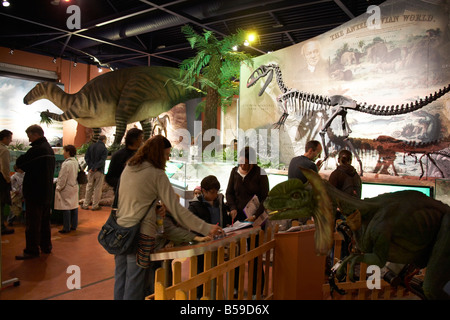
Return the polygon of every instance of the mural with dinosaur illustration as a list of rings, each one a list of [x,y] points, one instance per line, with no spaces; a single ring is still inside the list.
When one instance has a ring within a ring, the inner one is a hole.
[[[379,28],[369,28],[370,13],[361,15],[338,27],[313,39],[256,58],[252,68],[243,65],[241,69],[239,126],[245,131],[251,128],[264,129],[279,127],[280,163],[289,163],[292,157],[303,154],[306,142],[313,139],[323,141],[331,158],[343,147],[350,149],[352,145],[362,161],[362,171],[393,175],[408,176],[450,177],[450,85],[450,34],[449,1],[432,2],[419,0],[409,1],[385,1],[380,7]],[[330,103],[330,97],[346,97],[350,102],[347,106],[337,103]],[[327,161],[323,169],[334,169],[336,161]]]

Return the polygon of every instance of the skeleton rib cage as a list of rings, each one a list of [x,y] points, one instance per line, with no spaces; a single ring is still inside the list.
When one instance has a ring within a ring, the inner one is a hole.
[[[360,167],[360,173],[362,176],[362,163],[356,151],[348,138],[351,132],[346,119],[347,111],[349,109],[374,115],[386,116],[406,114],[418,110],[443,96],[450,91],[450,84],[435,93],[413,102],[400,105],[394,105],[382,106],[374,104],[360,103],[347,97],[340,95],[334,95],[330,97],[318,95],[302,92],[296,89],[288,88],[284,83],[281,70],[277,64],[267,64],[259,67],[251,74],[247,81],[247,88],[249,88],[262,78],[267,77],[266,81],[257,95],[261,96],[272,80],[274,71],[276,78],[277,84],[282,93],[277,98],[277,104],[283,113],[274,127],[281,127],[285,122],[291,112],[298,116],[309,116],[318,111],[326,111],[333,107],[335,109],[330,117],[322,127],[320,133],[325,153],[325,161],[329,156],[325,141],[325,135],[336,117],[341,116],[342,129],[344,133],[344,139],[359,163]]]
[[[436,92],[422,99],[417,100],[413,102],[399,105],[382,106],[375,104],[360,103],[339,95],[335,95],[330,97],[303,92],[296,89],[288,88],[284,83],[280,67],[276,64],[269,64],[267,65],[262,65],[252,73],[247,82],[247,88],[251,87],[261,78],[268,76],[268,79],[259,93],[260,97],[272,79],[274,71],[275,72],[277,84],[282,93],[277,98],[277,102],[282,111],[287,114],[292,113],[301,116],[306,116],[314,112],[326,110],[333,106],[339,105],[342,102],[342,107],[369,114],[385,116],[406,114],[417,110],[438,99],[450,91],[450,84]]]

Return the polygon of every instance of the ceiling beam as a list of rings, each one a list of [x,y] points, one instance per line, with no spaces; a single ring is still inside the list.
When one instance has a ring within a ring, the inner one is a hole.
[[[351,19],[355,18],[354,14],[343,4],[341,0],[334,0],[334,1],[347,15]]]

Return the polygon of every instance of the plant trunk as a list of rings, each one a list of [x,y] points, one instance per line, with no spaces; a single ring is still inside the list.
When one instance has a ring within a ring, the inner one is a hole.
[[[207,130],[212,129],[218,129],[217,122],[217,112],[219,104],[219,95],[217,91],[212,88],[208,88],[207,93],[205,106],[204,113],[204,117],[202,125],[202,134],[204,135]],[[213,141],[207,141],[203,140],[203,149]]]

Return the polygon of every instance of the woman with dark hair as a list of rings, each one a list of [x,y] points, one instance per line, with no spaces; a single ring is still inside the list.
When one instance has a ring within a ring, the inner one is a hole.
[[[76,230],[78,223],[78,194],[79,194],[77,178],[79,167],[78,161],[75,157],[76,153],[76,148],[72,145],[67,145],[63,147],[63,153],[65,160],[62,164],[56,184],[54,205],[54,209],[62,211],[63,219],[63,229],[58,231],[61,233],[68,233],[72,230]]]
[[[240,152],[239,159],[239,165],[232,169],[226,191],[226,197],[227,203],[230,209],[230,215],[235,222],[236,220],[243,221],[253,221],[261,215],[264,211],[263,203],[267,196],[269,191],[269,184],[267,174],[262,168],[257,165],[256,157],[256,153],[254,149],[250,147],[246,147]],[[247,204],[256,194],[258,198],[260,205],[255,213],[248,218],[244,212],[244,209]]]
[[[119,300],[140,300],[145,298],[145,284],[146,272],[150,264],[150,255],[155,247],[155,239],[157,235],[156,226],[156,215],[164,212],[164,208],[155,209],[154,202],[160,200],[164,203],[166,209],[179,224],[188,229],[204,235],[214,235],[222,230],[219,226],[206,223],[181,205],[165,172],[165,167],[171,151],[171,143],[164,137],[158,134],[146,141],[128,162],[120,177],[117,215],[117,222],[120,226],[129,227],[141,222],[140,232],[137,247],[137,252],[131,254],[115,255],[115,276],[114,299]]]
[[[258,166],[256,153],[254,149],[247,146],[239,153],[239,162],[238,166],[232,169],[226,191],[226,196],[227,204],[230,210],[230,215],[233,221],[253,221],[261,215],[264,211],[263,203],[267,196],[269,191],[269,182],[265,170]],[[243,211],[247,204],[256,194],[260,204],[256,211],[251,215]],[[258,265],[257,259],[254,259],[253,282],[253,295],[256,295],[256,289]],[[235,278],[235,289],[238,289],[238,269],[236,269]],[[259,236],[256,236],[256,245],[259,245]],[[250,242],[248,238],[247,244],[250,248]],[[264,274],[263,279],[262,287],[264,287]]]
[[[336,169],[331,173],[329,179],[329,183],[336,187],[336,188],[349,194],[357,198],[361,198],[361,194],[362,184],[361,179],[355,168],[351,165],[352,161],[352,153],[348,150],[344,149],[339,152],[338,157],[338,165]]]

